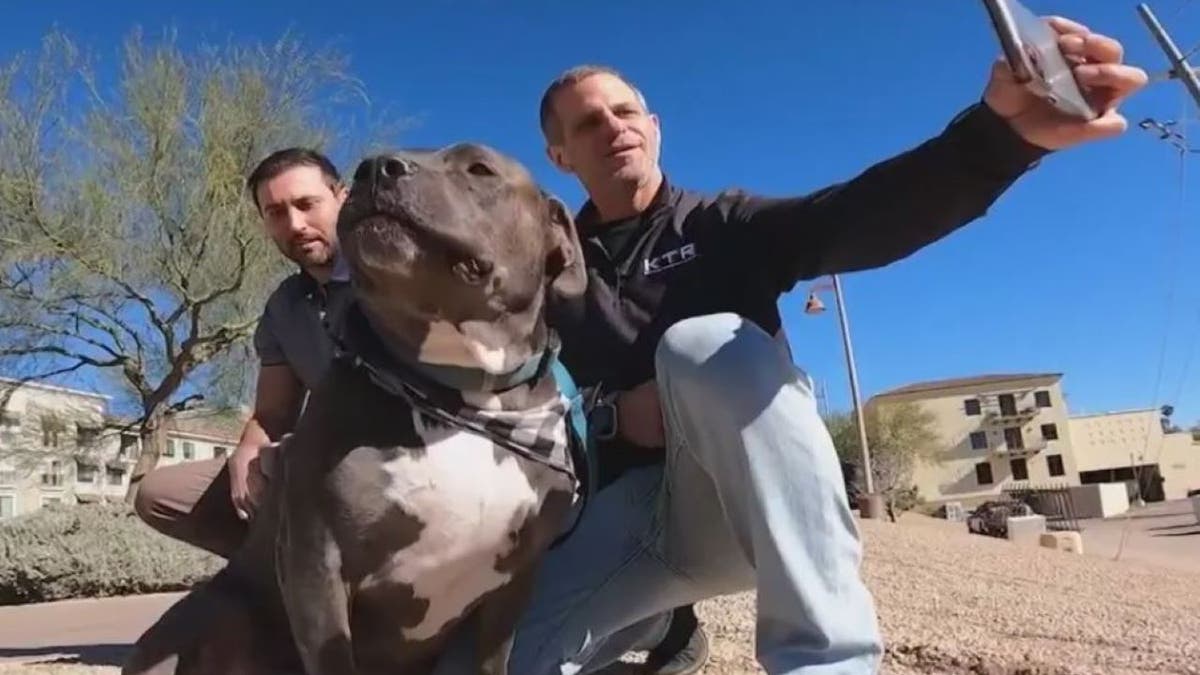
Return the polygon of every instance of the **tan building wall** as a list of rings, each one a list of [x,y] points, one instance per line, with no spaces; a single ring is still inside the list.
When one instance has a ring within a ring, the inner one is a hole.
[[[159,467],[176,464],[188,461],[200,461],[227,456],[236,444],[236,439],[214,437],[206,435],[188,433],[170,432],[166,447],[158,463]]]
[[[1000,494],[1003,489],[1017,485],[1079,485],[1078,474],[1071,443],[1069,419],[1058,374],[1018,374],[1014,375],[994,375],[923,383],[900,388],[871,398],[870,405],[881,405],[904,401],[914,401],[933,414],[940,441],[933,454],[937,460],[916,466],[913,478],[920,495],[927,501],[974,500]]]
[[[1161,453],[1158,461],[1164,480],[1164,491],[1168,500],[1185,499],[1189,490],[1200,490],[1200,441],[1190,432],[1165,434]]]
[[[94,393],[27,382],[17,388],[0,414],[0,519],[30,513],[51,502],[71,503],[123,499],[128,489],[133,466],[140,452],[140,444],[136,436],[104,428],[108,398]],[[161,458],[160,465],[212,458],[231,451],[236,442],[241,423],[237,416],[185,413],[176,419],[174,428],[168,431],[170,456]],[[12,382],[0,378],[0,388]]]
[[[1072,438],[1079,467],[1086,482],[1101,478],[1108,480],[1131,481],[1135,475],[1149,474],[1155,464],[1163,478],[1162,488],[1167,500],[1184,498],[1188,489],[1200,489],[1200,446],[1189,432],[1167,434],[1163,432],[1158,410],[1134,410],[1130,411],[1078,416],[1071,419]]]
[[[103,466],[115,453],[102,431],[108,398],[93,393],[35,383],[27,383],[13,390],[6,406],[0,413],[0,517],[8,517],[34,511],[51,502],[61,501],[74,502],[77,478],[77,458],[85,466]],[[0,387],[10,388],[13,381],[0,379]]]

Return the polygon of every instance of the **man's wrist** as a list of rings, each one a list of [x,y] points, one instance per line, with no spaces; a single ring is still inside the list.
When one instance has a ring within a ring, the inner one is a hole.
[[[617,391],[605,392],[599,389],[596,393],[588,413],[588,419],[589,433],[596,439],[602,441],[610,441],[616,438],[619,432],[618,400],[621,392]]]

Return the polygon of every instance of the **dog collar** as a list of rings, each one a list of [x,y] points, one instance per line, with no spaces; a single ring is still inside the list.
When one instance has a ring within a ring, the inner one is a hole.
[[[557,361],[558,343],[552,331],[549,347],[511,373],[500,376],[464,368],[450,369],[439,366],[434,369],[422,364],[418,367],[406,361],[399,361],[381,345],[371,332],[365,329],[365,316],[349,308],[344,316],[340,331],[334,333],[335,358],[365,372],[372,382],[385,392],[405,400],[414,408],[444,423],[475,432],[513,452],[568,476],[579,487],[567,438],[542,438],[547,428],[557,428],[557,424],[546,424],[547,419],[561,421],[561,433],[566,435],[571,402],[562,394],[534,409],[515,411],[487,411],[465,404],[458,393],[468,386],[478,391],[500,391],[543,376],[558,378],[553,369]],[[447,381],[460,380],[457,387]],[[481,383],[490,389],[480,389]]]
[[[409,375],[434,387],[440,387],[457,392],[470,391],[486,393],[499,393],[538,379],[546,374],[556,359],[560,350],[560,342],[555,332],[549,331],[547,348],[533,354],[517,368],[507,373],[497,374],[478,368],[422,363],[409,356],[387,347],[369,327],[367,319],[356,303],[349,302],[330,333],[334,344],[335,357],[370,365],[373,371],[395,373],[400,380]]]
[[[502,392],[538,378],[548,370],[550,360],[557,356],[558,347],[555,343],[546,349],[533,355],[517,369],[505,374],[496,374],[480,369],[449,365],[423,363],[406,358],[389,350],[388,355],[405,367],[440,385],[459,391],[474,391],[490,393]]]

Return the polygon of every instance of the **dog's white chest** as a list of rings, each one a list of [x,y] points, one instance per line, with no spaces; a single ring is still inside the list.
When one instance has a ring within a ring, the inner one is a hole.
[[[509,580],[510,574],[495,571],[496,560],[511,551],[515,532],[536,513],[545,491],[534,486],[517,457],[482,436],[434,425],[414,411],[414,424],[426,447],[405,452],[382,465],[390,480],[383,497],[418,519],[424,525],[416,542],[395,554],[379,580],[412,585],[414,595],[430,602],[422,623],[404,631],[406,637],[417,641],[435,636],[444,625],[460,616],[472,602]]]

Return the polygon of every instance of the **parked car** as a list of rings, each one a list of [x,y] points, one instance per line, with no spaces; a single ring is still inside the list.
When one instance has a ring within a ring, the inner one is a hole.
[[[1032,509],[1024,502],[1009,500],[1003,501],[989,501],[979,505],[967,517],[968,531],[972,533],[1001,538],[1007,538],[1007,518],[1033,515]]]

